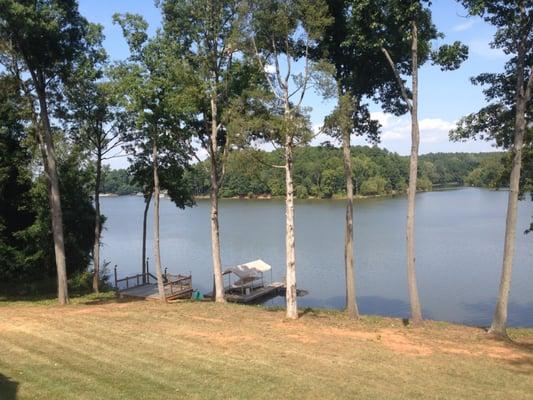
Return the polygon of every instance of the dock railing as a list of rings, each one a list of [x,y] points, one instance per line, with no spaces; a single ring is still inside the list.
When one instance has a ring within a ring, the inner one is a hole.
[[[175,294],[180,293],[186,290],[192,290],[192,275],[185,276],[181,275],[177,275],[165,274],[166,282],[164,283],[165,287],[169,289],[170,295],[171,297]]]
[[[137,274],[118,279],[115,272],[115,288],[119,290],[127,289],[152,283],[157,282],[157,278],[150,273]],[[115,271],[116,273],[116,266]],[[122,284],[125,283],[125,285]]]
[[[149,272],[127,276],[119,279],[117,272],[117,267],[115,264],[114,271],[115,288],[118,290],[125,290],[136,287],[146,285],[157,283],[157,277]],[[192,274],[186,275],[174,275],[167,273],[166,267],[163,275],[165,290],[165,292],[172,296],[181,292],[192,289]]]

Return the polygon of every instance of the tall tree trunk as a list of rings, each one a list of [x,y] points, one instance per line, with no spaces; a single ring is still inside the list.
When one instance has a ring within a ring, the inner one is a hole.
[[[294,221],[294,199],[293,176],[293,146],[291,137],[287,134],[285,146],[285,157],[286,205],[286,317],[290,319],[298,319],[296,277],[295,244]]]
[[[345,246],[344,250],[345,264],[346,294],[346,311],[349,317],[354,318],[359,318],[359,313],[356,301],[354,267],[353,229],[353,184],[351,158],[350,145],[350,131],[343,126],[343,135],[342,142],[343,150],[344,168],[346,183],[347,200],[346,207],[345,234]]]
[[[152,148],[154,189],[154,198],[154,256],[159,296],[162,302],[166,302],[166,299],[162,272],[160,250],[160,239],[159,216],[160,188],[158,172],[158,152],[156,139],[154,137]]]
[[[49,199],[51,214],[54,245],[55,259],[57,271],[58,293],[58,302],[62,305],[69,303],[65,253],[63,223],[58,173],[57,168],[56,157],[48,111],[44,79],[42,74],[37,75],[34,71],[30,70],[37,92],[39,102],[42,130],[38,127],[36,127],[43,159],[44,170],[48,181]]]
[[[212,252],[215,289],[215,302],[225,302],[224,293],[222,271],[219,228],[219,210],[218,193],[219,189],[217,157],[217,141],[218,131],[217,112],[216,94],[211,95],[211,135],[209,147],[211,188],[210,194],[211,208],[211,236]]]
[[[147,276],[146,276],[148,272],[146,266],[146,249],[147,227],[147,218],[150,204],[153,193],[151,190],[149,194],[145,201],[145,205],[143,217],[143,226],[142,249],[142,265],[141,269],[143,276],[143,283],[147,283]]]
[[[412,139],[410,159],[408,195],[407,224],[406,229],[407,253],[407,272],[412,324],[416,325],[422,323],[422,314],[417,284],[416,273],[415,236],[415,200],[417,184],[418,158],[419,144],[420,138],[418,122],[418,57],[417,48],[418,44],[417,35],[417,25],[414,21],[412,24],[412,44],[411,48],[412,58],[412,95],[411,118],[412,127],[411,132]]]
[[[95,219],[93,255],[93,263],[94,267],[93,276],[93,290],[95,293],[99,293],[100,258],[100,246],[101,226],[100,203],[100,197],[101,168],[102,158],[101,151],[98,149],[96,164],[95,191],[94,193],[95,211]]]
[[[529,100],[531,88],[531,76],[525,89],[524,88],[524,82],[526,46],[527,37],[522,37],[518,44],[516,96],[515,134],[512,151],[513,155],[507,210],[503,260],[498,299],[494,313],[492,322],[489,332],[499,336],[507,336],[506,327],[507,323],[508,301],[512,274],[513,260],[515,249],[517,210],[522,159],[522,151],[526,127],[526,113],[527,101]],[[522,22],[525,18],[525,11],[524,4],[522,1],[521,6]]]

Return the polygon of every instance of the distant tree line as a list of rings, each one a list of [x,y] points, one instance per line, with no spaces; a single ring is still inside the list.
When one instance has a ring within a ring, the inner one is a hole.
[[[504,153],[433,153],[422,155],[420,159],[418,190],[429,191],[437,187],[457,185],[497,188],[506,184],[502,178],[505,174]],[[273,152],[244,150],[230,153],[227,162],[225,178],[220,189],[220,196],[225,198],[236,197],[284,196],[285,192],[283,172],[269,165],[281,162],[282,154],[279,150]],[[409,158],[377,147],[363,146],[356,146],[351,148],[354,190],[358,196],[371,196],[404,193],[407,187]],[[342,197],[346,195],[343,166],[342,150],[331,146],[299,147],[295,152],[295,188],[297,198],[323,198]],[[110,169],[106,167],[103,175],[102,192],[123,195],[141,192],[139,185],[135,183],[131,172],[126,169]],[[210,182],[207,160],[192,165],[185,175],[196,197],[209,195]]]
[[[127,195],[142,192],[141,187],[134,179],[134,177],[131,171],[127,169],[112,169],[108,166],[103,168],[101,187],[101,192],[104,193],[122,195]]]

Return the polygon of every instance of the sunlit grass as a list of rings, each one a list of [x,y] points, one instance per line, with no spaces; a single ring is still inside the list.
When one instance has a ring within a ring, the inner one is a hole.
[[[112,294],[78,297],[67,308],[49,304],[48,300],[32,304],[9,303],[0,309],[0,399],[208,399],[275,399],[279,398],[312,399],[336,398],[387,399],[497,399],[527,399],[533,392],[533,330],[511,330],[516,343],[499,342],[488,338],[483,330],[442,323],[430,323],[419,329],[408,328],[398,319],[366,317],[355,323],[341,313],[308,309],[299,321],[285,321],[283,311],[227,304],[221,305],[205,302],[185,302],[163,305],[153,302],[116,302]]]

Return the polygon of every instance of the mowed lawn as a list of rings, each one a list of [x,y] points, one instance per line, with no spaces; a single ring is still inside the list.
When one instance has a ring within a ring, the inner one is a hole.
[[[12,303],[0,308],[0,399],[360,399],[533,399],[533,330],[511,330],[514,343],[491,340],[481,329],[434,322],[417,329],[405,327],[401,320],[372,317],[353,322],[338,313],[307,310],[298,321],[285,321],[283,311],[272,311],[259,307],[201,302],[184,302],[165,305],[148,302],[89,301],[83,298],[67,308],[54,305]]]

